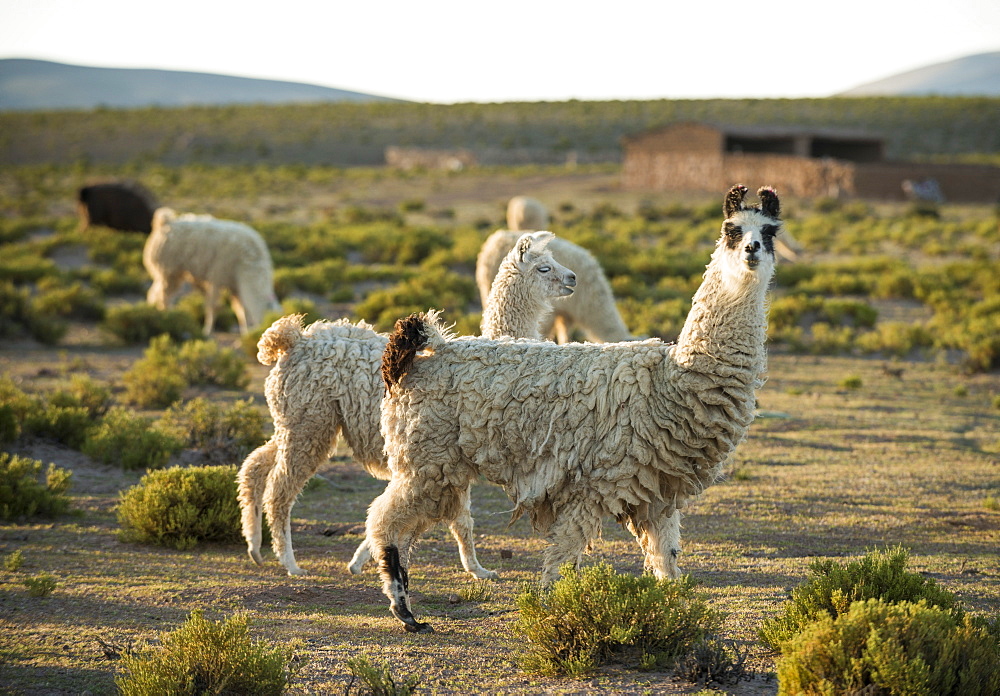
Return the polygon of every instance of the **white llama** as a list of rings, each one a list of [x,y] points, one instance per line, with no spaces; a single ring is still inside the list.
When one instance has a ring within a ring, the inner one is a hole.
[[[644,553],[646,566],[658,577],[677,577],[681,510],[720,475],[725,462],[745,436],[754,416],[755,392],[766,368],[766,294],[774,271],[774,240],[781,227],[778,195],[770,188],[759,189],[760,207],[744,206],[745,186],[735,186],[725,196],[721,235],[676,346],[653,340],[612,344],[558,344],[449,337],[435,315],[414,315],[396,323],[382,362],[387,391],[382,407],[382,428],[392,480],[368,510],[367,533],[394,614],[410,632],[431,629],[414,618],[409,605],[408,576],[411,545],[431,523],[452,521],[463,505],[459,493],[480,476],[503,487],[515,504],[515,516],[527,512],[534,528],[548,539],[541,580],[551,583],[564,563],[578,563],[588,542],[599,534],[602,518],[613,517],[629,528]]]

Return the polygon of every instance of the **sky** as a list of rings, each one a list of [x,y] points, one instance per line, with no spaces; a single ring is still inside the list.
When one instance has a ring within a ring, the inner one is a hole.
[[[713,0],[575,0],[482,2],[478,0],[267,0],[172,0],[162,3],[131,0],[0,0],[0,58],[31,58],[98,67],[155,68],[285,80],[431,103],[639,99],[824,97],[893,74],[968,55],[1000,50],[1000,1],[996,0],[879,0],[724,2]]]

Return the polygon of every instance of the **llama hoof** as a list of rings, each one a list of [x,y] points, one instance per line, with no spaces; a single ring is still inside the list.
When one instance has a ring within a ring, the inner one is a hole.
[[[347,565],[348,572],[353,575],[358,575],[362,573],[364,565],[363,563],[351,563]]]
[[[250,558],[256,565],[260,566],[264,566],[264,561],[259,551],[255,549],[248,549],[248,554]]]
[[[303,576],[308,575],[308,571],[302,568],[298,567],[288,568],[288,576]]]
[[[405,631],[411,633],[432,633],[435,631],[429,623],[414,622],[412,625],[408,623],[404,624]]]
[[[498,572],[480,568],[482,569],[473,571],[469,571],[477,580],[499,580],[500,576]]]

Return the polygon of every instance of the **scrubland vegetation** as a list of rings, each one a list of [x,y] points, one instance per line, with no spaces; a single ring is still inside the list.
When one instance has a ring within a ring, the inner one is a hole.
[[[404,636],[389,615],[374,572],[349,577],[343,567],[362,536],[365,508],[384,485],[362,473],[343,448],[303,492],[293,519],[299,560],[312,574],[289,579],[271,556],[263,569],[248,562],[241,540],[232,474],[247,453],[266,439],[271,425],[262,396],[265,371],[254,359],[257,333],[241,341],[231,312],[222,310],[212,339],[199,336],[203,307],[196,293],[162,313],[144,304],[143,236],[96,228],[79,233],[72,210],[73,190],[86,180],[107,176],[138,178],[173,208],[243,220],[259,230],[271,249],[282,310],[313,318],[362,317],[384,330],[407,312],[439,307],[461,333],[477,333],[481,309],[472,273],[480,243],[502,223],[505,200],[515,192],[540,196],[551,208],[554,232],[593,251],[609,275],[624,321],[634,333],[672,340],[679,332],[719,230],[722,196],[638,195],[617,191],[615,166],[487,168],[449,174],[285,165],[200,164],[182,167],[134,160],[122,166],[92,165],[83,158],[74,164],[13,167],[0,177],[0,517],[0,680],[19,693],[150,693],[196,674],[207,687],[228,680],[228,669],[259,674],[263,693],[326,693],[389,686],[396,692],[764,693],[885,688],[908,693],[974,693],[969,684],[991,688],[1000,656],[996,618],[1000,603],[1000,376],[1000,211],[990,206],[915,207],[855,201],[783,201],[788,229],[804,252],[779,264],[770,315],[770,377],[758,398],[760,415],[721,481],[687,513],[681,568],[692,576],[672,584],[641,577],[641,559],[628,534],[609,524],[583,568],[545,591],[535,586],[543,546],[523,521],[507,528],[508,500],[485,484],[473,489],[481,561],[505,579],[493,586],[465,580],[446,530],[430,532],[413,566],[421,614],[433,616],[437,635]]]

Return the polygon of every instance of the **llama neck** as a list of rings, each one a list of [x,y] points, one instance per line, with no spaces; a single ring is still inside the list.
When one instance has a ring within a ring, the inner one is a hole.
[[[694,296],[692,306],[673,352],[675,362],[682,367],[695,371],[727,377],[745,375],[748,381],[756,383],[766,368],[766,352],[765,347],[767,327],[766,294],[770,278],[761,278],[756,275],[746,277],[744,282],[725,278],[720,263],[713,261],[707,269],[703,282]]]
[[[481,329],[483,335],[488,338],[496,338],[504,335],[519,338],[540,338],[539,325],[541,319],[551,311],[550,301],[538,297],[522,282],[517,282],[521,277],[517,274],[504,277],[498,277],[493,286],[484,311]]]

